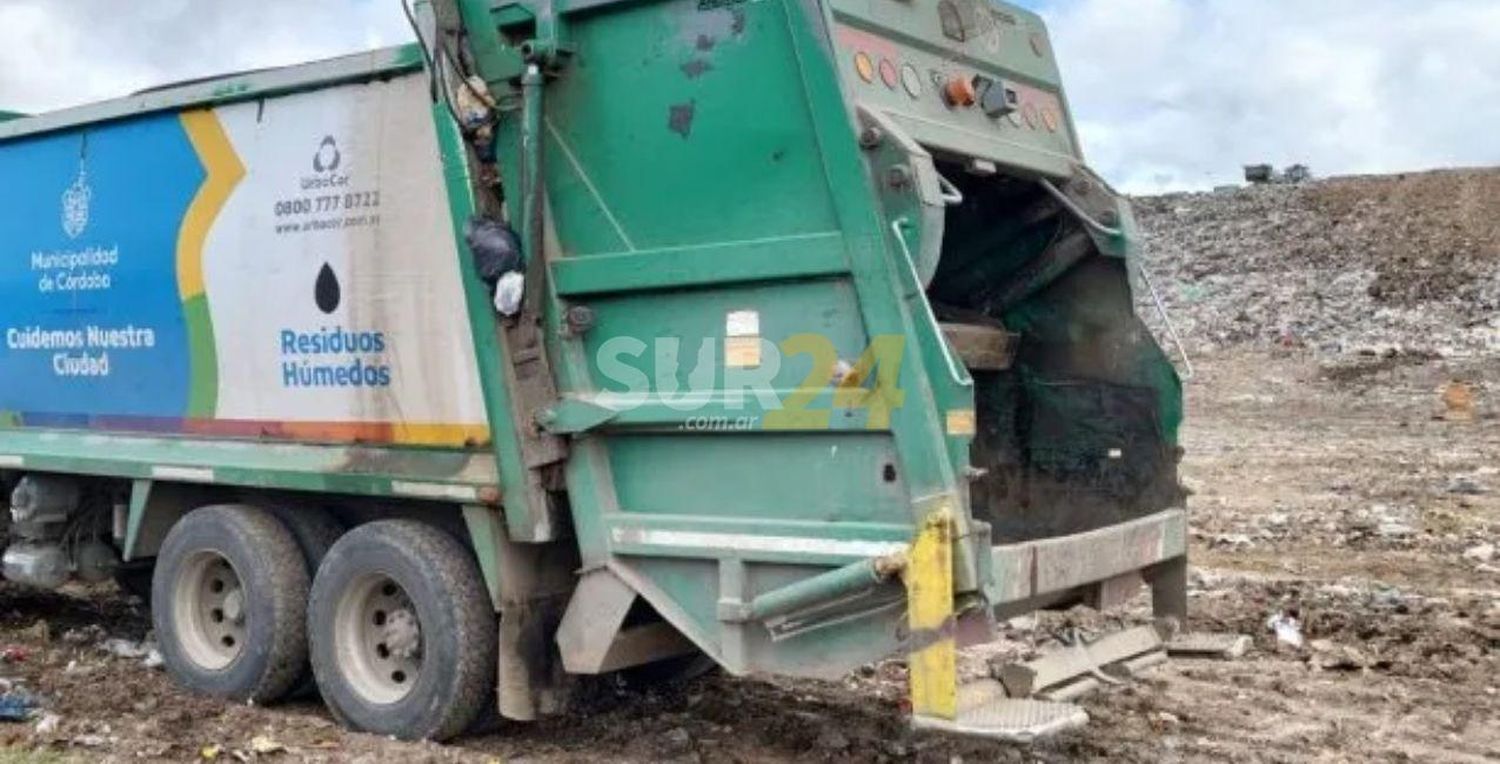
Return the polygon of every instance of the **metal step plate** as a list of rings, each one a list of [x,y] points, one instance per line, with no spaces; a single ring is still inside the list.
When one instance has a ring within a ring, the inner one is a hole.
[[[1088,714],[1076,705],[1025,699],[997,698],[961,710],[956,720],[950,720],[919,716],[912,716],[913,726],[918,729],[932,730],[1017,743],[1030,743],[1042,737],[1087,725]]]
[[[1252,644],[1251,637],[1242,634],[1197,632],[1177,635],[1167,643],[1168,654],[1177,657],[1231,659],[1242,657]]]

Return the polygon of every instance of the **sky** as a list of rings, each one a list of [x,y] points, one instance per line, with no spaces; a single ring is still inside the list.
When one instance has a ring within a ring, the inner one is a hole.
[[[1308,164],[1317,175],[1396,172],[1438,167],[1500,165],[1500,0],[1024,0],[1048,20],[1088,159],[1106,178],[1129,192],[1206,188],[1240,179],[1243,163]],[[0,109],[36,112],[117,96],[160,83],[228,71],[286,64],[405,41],[411,37],[397,0],[132,0],[127,11],[118,0],[0,0]]]

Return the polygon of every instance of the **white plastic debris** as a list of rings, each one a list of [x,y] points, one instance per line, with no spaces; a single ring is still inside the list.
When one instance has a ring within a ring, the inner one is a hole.
[[[145,658],[149,650],[144,644],[121,638],[111,638],[101,643],[101,648],[117,657],[126,658]]]
[[[101,649],[119,658],[132,659],[140,659],[146,668],[159,668],[163,663],[163,659],[152,635],[148,634],[146,638],[139,642],[121,638],[110,638],[100,644]]]
[[[1468,548],[1462,553],[1462,557],[1466,560],[1479,563],[1484,563],[1489,562],[1495,558],[1496,554],[1496,548],[1494,544],[1484,543]]]
[[[518,271],[511,271],[501,276],[496,285],[494,303],[495,308],[503,315],[509,317],[519,312],[524,292],[524,275]]]
[[[43,714],[35,726],[35,733],[42,735],[49,735],[55,733],[58,729],[62,720],[61,715],[49,712]]]
[[[1267,620],[1267,628],[1276,634],[1278,642],[1297,648],[1304,647],[1304,638],[1302,632],[1302,625],[1298,619],[1284,613],[1278,613]]]
[[[1386,520],[1379,523],[1375,531],[1379,536],[1387,538],[1402,538],[1414,535],[1416,531],[1411,525],[1397,520]]]

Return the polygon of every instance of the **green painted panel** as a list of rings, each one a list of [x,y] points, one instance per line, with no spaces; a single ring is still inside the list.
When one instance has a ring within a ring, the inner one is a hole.
[[[616,362],[642,374],[634,382],[648,382],[653,392],[722,389],[727,381],[724,341],[730,327],[730,314],[755,313],[760,337],[779,347],[796,335],[813,335],[826,339],[832,356],[816,360],[811,353],[782,353],[770,386],[776,389],[795,389],[811,378],[817,360],[823,371],[813,383],[820,387],[827,386],[834,355],[853,364],[868,346],[855,290],[847,280],[812,280],[752,286],[645,294],[638,293],[590,301],[597,316],[597,326],[588,334],[586,346],[592,376],[599,389],[614,392],[634,392]],[[765,379],[755,370],[735,369],[736,379]],[[772,353],[763,356],[769,371]],[[671,350],[673,342],[678,343],[674,362]],[[700,365],[700,358],[710,359],[712,365]],[[658,374],[670,384],[659,384]]]
[[[562,259],[553,266],[558,293],[568,297],[644,289],[667,289],[729,282],[782,280],[844,274],[848,269],[841,235],[835,232],[802,236],[765,238],[748,241],[636,251],[628,253]]]
[[[760,2],[710,9],[697,0],[615,5],[608,14],[573,19],[567,28],[576,51],[566,75],[548,85],[547,180],[564,252],[572,256],[827,232],[839,228],[827,192],[807,102],[798,86],[800,70],[787,33],[788,20],[781,2]]]
[[[498,481],[492,456],[450,449],[415,449],[282,443],[178,437],[144,437],[33,429],[0,431],[0,462],[17,469],[171,481],[477,502],[483,492],[493,491]]]
[[[736,435],[687,433],[619,435],[610,437],[611,466],[616,476],[616,492],[623,511],[655,514],[836,522],[909,522],[910,504],[889,434],[859,432],[790,434],[749,433]]]

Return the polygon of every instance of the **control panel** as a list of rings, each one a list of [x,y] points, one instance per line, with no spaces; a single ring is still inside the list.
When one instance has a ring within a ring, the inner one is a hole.
[[[835,23],[833,34],[834,50],[850,96],[863,105],[881,109],[918,142],[938,152],[980,158],[1045,174],[1065,176],[1078,154],[1049,41],[1041,21],[1035,15],[986,0],[833,0]]]

